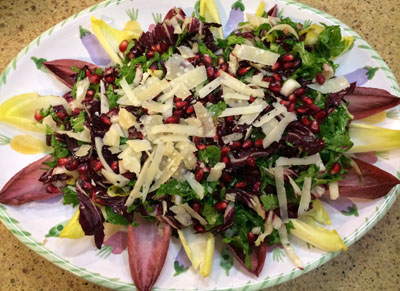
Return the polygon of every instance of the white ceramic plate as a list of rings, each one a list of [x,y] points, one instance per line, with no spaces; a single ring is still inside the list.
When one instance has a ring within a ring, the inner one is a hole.
[[[132,290],[133,286],[129,271],[127,250],[119,255],[112,254],[109,246],[98,252],[89,236],[79,240],[60,239],[50,236],[57,234],[56,226],[63,225],[71,217],[74,211],[70,206],[63,206],[60,198],[49,201],[30,203],[19,207],[0,205],[0,218],[3,222],[18,239],[38,253],[60,267],[97,284],[117,290]],[[91,61],[79,37],[79,25],[89,29],[91,14],[104,20],[113,26],[122,28],[129,19],[125,11],[134,8],[139,10],[138,20],[145,30],[154,21],[151,13],[160,13],[164,16],[171,7],[171,0],[147,0],[121,1],[109,0],[91,7],[71,17],[45,32],[20,52],[0,77],[0,94],[1,102],[15,95],[30,92],[37,92],[42,95],[52,94],[61,95],[67,91],[66,87],[50,75],[37,70],[31,59],[32,56],[49,60],[69,58]],[[221,245],[217,245],[212,272],[208,278],[204,279],[190,269],[178,275],[176,273],[176,259],[183,268],[187,263],[182,257],[182,250],[178,241],[172,240],[165,265],[155,285],[157,290],[186,289],[228,290],[239,289],[256,290],[281,283],[296,277],[317,267],[335,257],[338,253],[325,253],[293,238],[292,242],[298,255],[304,264],[304,271],[295,268],[279,247],[268,253],[263,271],[258,278],[252,276],[235,262],[232,268],[228,268],[233,258],[225,254]],[[321,22],[331,25],[340,25],[344,35],[352,35],[355,39],[354,48],[336,61],[341,64],[336,75],[343,75],[367,66],[375,69],[375,74],[364,86],[383,88],[394,94],[400,95],[399,88],[390,70],[380,56],[356,33],[335,18],[315,9],[293,1],[278,1],[278,8],[283,14],[301,22],[309,19],[316,23]],[[371,201],[352,199],[342,199],[334,205],[325,205],[332,220],[332,228],[337,230],[348,246],[355,242],[380,220],[397,198],[395,192],[379,199]],[[5,144],[0,149],[2,164],[8,166],[1,168],[0,183],[1,187],[19,170],[31,162],[37,160],[40,156],[25,156],[15,152]],[[400,159],[400,151],[388,153],[380,153],[379,167],[395,175],[399,169]],[[380,126],[391,128],[399,128],[400,122],[396,119],[398,115],[398,108],[390,111],[387,118]],[[226,22],[233,0],[228,1],[217,1],[220,11],[223,25]],[[187,14],[192,14],[194,1],[176,0],[173,5],[183,8]],[[22,132],[0,123],[0,134],[9,138]],[[246,12],[253,13],[257,10],[258,1],[245,1]]]

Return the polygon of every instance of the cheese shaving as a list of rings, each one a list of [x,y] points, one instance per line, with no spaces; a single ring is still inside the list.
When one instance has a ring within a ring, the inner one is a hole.
[[[222,84],[236,91],[245,95],[247,95],[255,97],[264,97],[264,93],[263,89],[255,89],[251,88],[239,80],[233,77],[227,73],[221,70],[218,72],[220,73],[221,83]]]
[[[183,176],[197,195],[200,200],[202,200],[204,196],[204,188],[195,178],[194,174],[192,172],[188,172]]]

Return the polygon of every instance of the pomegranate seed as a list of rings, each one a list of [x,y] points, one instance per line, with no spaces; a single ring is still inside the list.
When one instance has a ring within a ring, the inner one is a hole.
[[[275,79],[273,77],[269,76],[265,77],[263,79],[264,82],[271,82]]]
[[[214,205],[214,208],[218,211],[223,212],[221,211],[225,211],[225,209],[226,209],[228,205],[227,202],[223,201],[219,202]]]
[[[73,158],[70,162],[65,165],[65,167],[68,171],[72,171],[76,169],[78,166],[78,161],[74,159]]]
[[[194,107],[193,106],[189,106],[186,110],[187,115],[188,114],[192,114],[194,111]]]
[[[297,102],[297,98],[295,94],[291,94],[288,96],[288,100],[292,103],[296,103]]]
[[[320,126],[318,121],[316,120],[314,120],[311,122],[310,129],[313,133],[319,133],[320,130]]]
[[[229,146],[225,146],[221,148],[221,154],[223,155],[227,155],[230,151],[230,147]]]
[[[205,150],[206,149],[206,145],[204,144],[198,144],[197,147],[198,150]]]
[[[236,141],[232,143],[231,146],[232,149],[236,149],[240,147],[241,147],[241,143],[237,141]]]
[[[271,68],[272,71],[275,71],[279,69],[280,67],[280,63],[278,62],[276,62]]]
[[[251,103],[253,103],[254,102],[256,98],[252,96],[250,96],[249,101]]]
[[[78,167],[79,174],[80,173],[86,173],[88,171],[89,167],[90,166],[86,163],[82,164],[81,163]]]
[[[146,56],[149,60],[149,58],[153,58],[155,54],[155,52],[151,50],[150,50],[146,52]]]
[[[107,125],[111,125],[112,124],[110,119],[107,115],[103,114],[102,114],[100,118],[103,123]]]
[[[242,182],[238,182],[235,184],[235,188],[242,189],[246,187],[247,185],[248,184],[244,181],[240,181]]]
[[[291,62],[286,62],[284,63],[283,63],[282,67],[284,70],[288,70],[292,68],[293,67],[293,63]]]
[[[309,118],[305,116],[304,115],[301,119],[301,123],[306,126],[308,126],[306,127],[310,126],[311,122]]]
[[[174,100],[175,103],[182,101],[183,101],[181,98],[175,97]]]
[[[46,188],[46,192],[49,193],[53,193],[55,194],[60,192],[59,188],[53,185],[54,184],[49,184]]]
[[[222,178],[222,180],[227,183],[233,182],[232,181],[232,176],[227,173],[223,173]]]
[[[325,142],[320,138],[319,138],[314,141],[323,147],[325,146]]]
[[[293,94],[297,96],[297,97],[301,96],[305,94],[305,89],[301,87],[302,88],[299,88],[295,90],[294,90]]]
[[[86,175],[82,173],[80,173],[79,176],[80,179],[83,180],[87,180],[88,179]]]
[[[61,167],[65,166],[66,165],[70,162],[71,158],[72,157],[65,157],[63,158],[59,158],[57,162],[57,165]]]
[[[181,117],[183,112],[181,111],[183,110],[176,110],[173,112],[173,116],[177,117]]]
[[[124,53],[126,51],[129,44],[130,43],[126,40],[124,40],[120,43],[119,48],[119,50]]]
[[[269,86],[269,90],[275,93],[280,93],[281,87],[282,86],[276,83],[270,83]]]
[[[323,74],[319,73],[317,73],[316,76],[316,80],[318,84],[323,85],[325,82],[325,76]]]
[[[112,161],[111,168],[114,172],[118,172],[119,171],[118,162],[119,161],[114,161],[113,163]]]
[[[97,172],[102,169],[103,166],[102,165],[101,161],[97,160],[94,160],[90,162],[90,165],[92,169],[96,172]]]
[[[251,167],[255,167],[256,165],[255,159],[251,157],[248,157],[246,160],[247,164]]]
[[[34,117],[36,121],[41,121],[43,118],[44,117],[40,115],[40,109],[37,109],[35,112]]]
[[[288,106],[291,104],[290,101],[282,100],[281,99],[280,104],[281,104],[287,107]]]
[[[159,53],[161,52],[161,47],[160,43],[155,43],[157,44],[153,44],[151,47],[152,50]]]
[[[169,117],[165,120],[166,125],[167,124],[178,124],[179,122],[179,120],[180,118],[176,116],[171,116]]]
[[[262,182],[258,181],[253,185],[253,191],[255,192],[259,192],[260,191],[261,183]]]
[[[57,111],[56,115],[60,120],[64,120],[68,115],[66,111],[64,110],[62,110],[58,112]]]
[[[282,77],[276,73],[275,74],[274,72],[273,77],[276,81],[282,81]]]
[[[313,115],[315,116],[313,116],[316,120],[320,121],[323,120],[326,116],[326,111],[322,110],[320,111]]]
[[[161,48],[162,52],[163,52],[167,51],[169,47],[167,43],[163,41],[161,41],[160,45],[161,43]]]
[[[227,122],[231,122],[235,119],[234,118],[233,116],[230,116],[226,117],[226,119]]]
[[[219,70],[215,72],[215,76],[216,78],[220,76],[220,71]]]
[[[255,147],[259,148],[263,147],[263,139],[257,139],[254,144],[255,146]]]
[[[294,56],[290,54],[286,54],[282,56],[282,60],[285,62],[289,62],[294,60]]]
[[[303,97],[302,100],[302,102],[308,105],[310,105],[314,104],[313,100],[308,97]]]
[[[237,74],[237,75],[241,76],[246,74],[251,68],[250,66],[246,67],[243,67],[238,69]]]
[[[191,206],[193,210],[197,212],[198,213],[200,213],[201,209],[201,204],[197,202],[193,202]]]
[[[331,168],[330,173],[332,175],[334,175],[340,172],[341,170],[341,165],[337,162],[333,164]]]
[[[226,156],[222,158],[221,162],[225,163],[227,166],[230,162],[230,161],[229,157]]]
[[[80,108],[76,108],[72,111],[71,115],[76,116],[78,116],[80,114],[81,110]]]
[[[298,114],[305,114],[307,113],[309,109],[303,106],[296,109],[296,110]]]
[[[220,65],[219,69],[226,72],[228,69],[228,64],[224,63]]]
[[[205,56],[204,54],[202,58],[203,62],[207,65],[211,65],[209,66],[213,65],[212,59],[209,55],[205,54]]]
[[[243,143],[242,147],[243,149],[247,149],[252,147],[253,146],[253,142],[251,140],[247,140]]]
[[[204,174],[204,170],[201,168],[197,170],[195,174],[195,177],[198,182],[201,182],[203,178]]]
[[[289,105],[287,110],[289,111],[287,112],[294,112],[295,110],[295,104],[294,103],[290,103],[290,105]]]
[[[89,82],[92,84],[98,84],[100,82],[100,78],[102,78],[97,74],[93,74],[89,76]]]
[[[250,245],[254,243],[256,239],[256,235],[252,232],[249,232],[248,235],[248,242]]]
[[[197,144],[201,141],[201,138],[197,136],[196,135],[193,139],[193,141],[196,145]]]
[[[93,189],[93,185],[87,181],[82,181],[82,188],[86,190],[90,190]]]
[[[203,225],[199,224],[198,224],[194,226],[194,228],[197,233],[201,233],[205,232],[205,227]]]
[[[180,101],[175,104],[176,108],[180,109],[183,108],[187,107],[188,103],[187,101]]]
[[[105,81],[108,83],[113,83],[115,79],[115,77],[111,75],[112,76],[109,76],[105,77]]]
[[[214,67],[210,66],[208,66],[206,72],[207,70],[207,77],[209,78],[213,78],[215,75],[215,71]]]
[[[140,131],[140,133],[138,133],[137,138],[141,140],[143,139],[143,135]]]
[[[86,69],[85,72],[85,76],[88,77],[92,74],[91,73],[89,69]]]
[[[93,98],[95,94],[95,91],[93,89],[89,89],[88,91],[87,89],[86,96],[86,97]]]

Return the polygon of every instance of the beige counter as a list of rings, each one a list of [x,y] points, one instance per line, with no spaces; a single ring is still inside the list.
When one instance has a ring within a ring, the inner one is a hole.
[[[296,279],[273,288],[270,290],[399,290],[400,282],[400,203],[398,200],[384,219],[363,238],[346,252],[319,268]],[[381,1],[359,0],[352,1],[340,0],[302,0],[301,2],[322,10],[338,18],[351,27],[370,43],[386,61],[398,80],[400,80],[400,0],[385,0]],[[71,15],[99,1],[91,0],[32,0],[0,0],[0,71],[32,40],[44,31]],[[0,223],[0,290],[106,290],[105,288],[94,285],[71,274],[51,264],[22,244]]]

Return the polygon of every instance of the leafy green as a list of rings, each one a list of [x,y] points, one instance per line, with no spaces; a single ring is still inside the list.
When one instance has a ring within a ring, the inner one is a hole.
[[[269,195],[264,195],[260,196],[260,199],[263,204],[264,208],[266,211],[277,208],[279,205],[278,199],[275,195],[271,194],[267,194]]]
[[[71,118],[70,121],[72,128],[74,132],[80,132],[84,130],[84,124],[86,120],[86,115],[85,111],[81,111],[77,117],[75,118]]]
[[[233,45],[237,44],[241,44],[245,43],[245,39],[242,36],[230,35],[225,39],[217,39],[217,43],[218,47],[225,48],[226,48]]]
[[[213,114],[215,116],[213,117],[217,117],[227,108],[227,104],[224,102],[221,101],[217,103],[219,104],[214,104],[207,106],[207,110]]]
[[[271,25],[268,23],[264,23],[260,25],[254,30],[254,34],[258,37],[260,37],[260,33],[263,31],[267,32],[271,29]]]
[[[317,49],[321,55],[327,58],[337,57],[342,53],[345,48],[345,42],[342,38],[340,28],[340,26],[328,26],[323,23],[324,29],[319,35],[319,41],[317,44]]]
[[[142,65],[147,62],[146,56],[143,55],[132,60],[127,59],[127,63],[123,65],[120,69],[120,71],[119,75],[120,79],[125,78],[128,84],[132,83],[135,77],[136,69],[135,70],[136,65],[140,64]],[[119,82],[117,79],[117,84],[118,86]]]
[[[201,55],[206,55],[206,54],[210,56],[213,60],[216,60],[218,58],[204,43],[200,42],[198,42],[198,46],[199,52]]]
[[[166,194],[171,195],[179,195],[186,200],[194,200],[199,199],[197,195],[186,181],[184,182],[179,182],[178,180],[174,179],[170,179],[166,184],[162,184],[156,193],[156,196],[161,196]]]
[[[114,212],[110,206],[106,206],[105,209],[107,223],[108,222],[112,224],[123,225],[129,225],[129,221],[123,216]]]
[[[215,225],[217,222],[218,216],[219,214],[217,210],[211,205],[207,203],[205,203],[201,213],[205,218],[210,225]]]
[[[112,109],[118,107],[118,103],[117,102],[120,97],[121,96],[115,93],[114,94],[114,90],[112,85],[109,85],[107,90],[105,94],[109,102],[109,108]]]
[[[79,201],[78,199],[77,192],[72,189],[69,187],[65,187],[62,189],[63,195],[63,204],[65,205],[72,204],[73,208],[74,207],[77,205],[79,205]]]
[[[220,162],[221,158],[221,151],[219,147],[214,145],[210,145],[212,146],[207,146],[205,150],[200,150],[198,153],[199,160],[203,162],[212,166],[213,166],[219,162]]]

